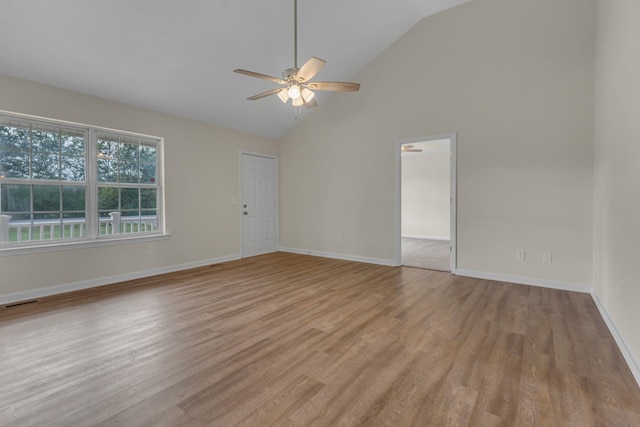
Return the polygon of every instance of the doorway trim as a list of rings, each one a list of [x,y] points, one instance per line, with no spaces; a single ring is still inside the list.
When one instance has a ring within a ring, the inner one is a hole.
[[[395,266],[401,266],[402,229],[402,221],[401,198],[402,190],[402,162],[401,149],[402,145],[446,139],[450,140],[450,240],[451,248],[450,265],[452,274],[456,274],[457,264],[457,160],[457,132],[448,133],[421,137],[416,137],[396,140],[395,152],[396,160],[396,180],[395,209]]]
[[[275,215],[276,217],[275,228],[276,250],[277,251],[279,247],[279,185],[278,181],[279,173],[279,164],[277,156],[254,152],[246,151],[240,151],[238,159],[239,165],[239,194],[237,203],[238,209],[237,213],[239,220],[240,255],[242,259],[246,257],[246,250],[244,240],[244,228],[243,213],[244,209],[242,204],[243,200],[243,156],[247,155],[273,159],[275,163],[275,187],[276,211]]]

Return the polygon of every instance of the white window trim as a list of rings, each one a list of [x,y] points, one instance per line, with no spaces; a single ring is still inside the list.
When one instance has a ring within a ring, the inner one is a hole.
[[[0,245],[0,256],[8,256],[55,251],[74,250],[87,247],[106,246],[124,244],[141,243],[167,239],[171,236],[166,231],[164,183],[164,138],[157,136],[55,119],[0,110],[0,115],[6,116],[20,120],[33,121],[51,125],[79,129],[87,132],[87,162],[85,167],[86,185],[89,192],[92,196],[88,198],[86,214],[88,237],[80,239],[62,239],[43,241],[30,241],[17,244]],[[137,234],[99,235],[97,218],[98,208],[97,190],[99,183],[97,179],[97,158],[94,154],[97,146],[97,135],[100,132],[157,141],[157,168],[156,173],[157,205],[157,231]]]

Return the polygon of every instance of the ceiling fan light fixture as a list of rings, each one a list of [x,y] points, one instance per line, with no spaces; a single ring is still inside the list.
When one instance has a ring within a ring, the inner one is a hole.
[[[302,89],[301,93],[302,99],[303,97],[304,102],[308,102],[312,100],[314,98],[315,94],[314,92],[309,89],[305,87],[305,88]]]
[[[315,90],[327,91],[350,92],[357,92],[360,88],[360,84],[356,83],[340,82],[313,82],[309,81],[319,73],[327,62],[317,57],[312,57],[300,67],[298,67],[298,55],[297,42],[298,38],[297,23],[297,0],[294,0],[294,67],[285,70],[282,74],[282,78],[275,77],[242,69],[235,69],[234,72],[252,77],[270,81],[285,86],[279,89],[274,89],[246,98],[249,100],[255,100],[264,98],[271,95],[277,95],[286,104],[290,98],[292,100],[292,104],[296,109],[296,118],[299,113],[300,106],[304,106],[308,108],[313,108],[318,105],[315,99]]]
[[[278,97],[282,100],[283,103],[285,103],[290,99],[288,91],[286,88],[284,88],[277,93]]]
[[[299,99],[301,95],[301,92],[299,86],[295,84],[294,84],[289,87],[288,92],[289,97],[295,100]]]

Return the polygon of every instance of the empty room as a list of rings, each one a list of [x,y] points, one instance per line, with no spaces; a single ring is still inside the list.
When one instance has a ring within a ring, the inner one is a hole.
[[[217,0],[108,2],[63,0],[5,0],[0,19],[0,426],[95,426],[640,426],[640,281],[634,268],[640,239],[640,82],[640,2],[629,0],[281,0],[259,2]],[[434,184],[403,187],[411,177],[436,176],[429,162],[402,162],[424,158],[437,141],[448,141],[438,148],[441,214],[436,221],[426,209],[409,210],[403,199],[436,200]],[[439,245],[439,266],[407,262],[402,247],[407,238]]]

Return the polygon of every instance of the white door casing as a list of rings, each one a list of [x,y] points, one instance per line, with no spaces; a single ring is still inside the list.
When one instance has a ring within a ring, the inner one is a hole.
[[[249,153],[241,153],[241,226],[242,244],[241,253],[243,258],[278,251],[278,220],[277,197],[277,161],[275,157]]]

